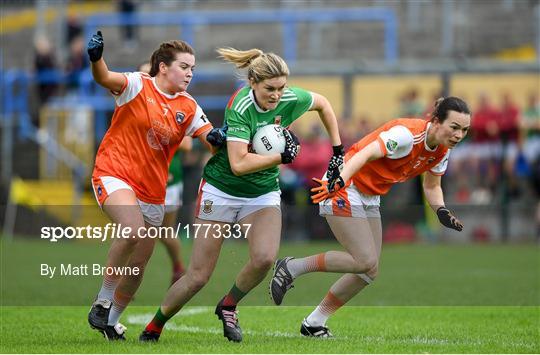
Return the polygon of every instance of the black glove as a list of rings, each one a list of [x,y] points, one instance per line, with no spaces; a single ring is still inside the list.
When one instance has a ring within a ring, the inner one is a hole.
[[[101,31],[97,31],[97,34],[94,34],[88,43],[87,50],[89,57],[91,62],[96,62],[100,59],[101,59],[103,53],[104,45],[103,37]]]
[[[337,177],[331,180],[329,180],[328,185],[328,190],[331,192],[336,192],[338,191],[345,186],[345,183],[343,179],[339,174]]]
[[[227,136],[226,134],[228,129],[228,125],[225,124],[224,126],[215,128],[217,127],[212,128],[206,137],[206,139],[212,146],[219,147],[223,146],[226,142],[226,138]]]
[[[463,227],[463,224],[454,216],[452,214],[446,207],[439,207],[437,210],[437,215],[439,220],[441,224],[448,228],[451,228],[458,231],[462,231]]]
[[[283,164],[288,164],[292,163],[298,154],[300,149],[300,144],[298,139],[293,132],[287,129],[282,129],[285,137],[285,148],[283,153],[281,153],[281,159]]]
[[[330,160],[328,165],[327,176],[328,181],[333,181],[339,176],[343,166],[344,162],[344,150],[343,145],[340,144],[339,146],[333,146],[333,155]]]

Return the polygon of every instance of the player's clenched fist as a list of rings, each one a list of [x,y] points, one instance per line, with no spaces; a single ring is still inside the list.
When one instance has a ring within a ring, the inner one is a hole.
[[[95,62],[96,62],[100,59],[101,59],[103,53],[104,45],[103,37],[101,31],[97,31],[97,33],[93,35],[88,44],[87,49],[90,61]]]
[[[283,133],[285,137],[285,149],[283,153],[281,153],[281,159],[283,164],[288,164],[292,163],[297,156],[299,152],[300,148],[300,143],[298,139],[294,133],[290,130],[284,129]]]
[[[330,160],[328,165],[327,174],[328,180],[331,181],[338,178],[343,167],[344,161],[344,149],[342,144],[337,146],[333,146],[333,155]]]

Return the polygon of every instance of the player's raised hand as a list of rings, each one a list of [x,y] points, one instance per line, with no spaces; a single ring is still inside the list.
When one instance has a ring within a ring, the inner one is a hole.
[[[283,129],[285,140],[285,149],[283,153],[281,153],[281,159],[283,164],[288,164],[292,163],[298,154],[300,149],[300,144],[298,139],[295,134],[291,131],[287,129]]]
[[[342,144],[338,146],[333,146],[333,155],[329,162],[327,173],[328,180],[331,181],[335,179],[339,176],[343,166],[344,162],[344,149]]]
[[[319,203],[329,198],[334,197],[339,190],[345,186],[345,183],[342,177],[338,175],[337,178],[330,181],[326,180],[322,180],[317,178],[312,178],[312,181],[320,185],[315,187],[310,190],[312,193],[311,198],[314,203]]]
[[[97,33],[93,35],[88,43],[87,50],[89,57],[90,61],[93,62],[97,62],[102,57],[104,46],[104,42],[103,37],[101,31],[97,31]]]
[[[462,231],[463,227],[463,225],[447,208],[443,206],[444,207],[439,207],[437,210],[437,215],[439,220],[441,224],[448,228],[450,228],[458,231]]]

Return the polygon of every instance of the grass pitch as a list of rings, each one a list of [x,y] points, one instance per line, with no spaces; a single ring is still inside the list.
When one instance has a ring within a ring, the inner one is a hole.
[[[1,275],[1,333],[0,352],[5,353],[331,353],[373,352],[378,353],[540,353],[540,249],[536,246],[468,245],[384,245],[379,279],[331,318],[328,324],[336,338],[327,340],[302,338],[299,333],[300,322],[322,298],[331,284],[340,275],[319,273],[307,275],[295,281],[296,287],[288,293],[283,307],[272,306],[267,293],[268,278],[245,299],[240,307],[239,317],[244,333],[244,342],[237,344],[229,343],[222,335],[221,323],[213,313],[215,304],[231,286],[238,271],[246,260],[247,247],[245,242],[226,243],[211,281],[184,310],[169,322],[158,344],[138,344],[137,337],[156,310],[166,290],[170,274],[170,266],[163,247],[157,246],[136,299],[120,320],[128,327],[126,343],[107,343],[97,332],[90,329],[86,321],[89,306],[100,285],[100,277],[57,277],[50,279],[39,275],[40,263],[103,263],[108,249],[106,245],[78,242],[53,244],[42,241],[16,241],[11,243],[2,242]],[[303,256],[340,247],[335,243],[283,244],[279,255]],[[183,254],[188,258],[190,246],[185,244]]]
[[[124,316],[124,323],[128,328],[126,342],[107,343],[100,334],[91,330],[86,323],[87,307],[10,307],[2,309],[2,353],[223,353],[357,353],[361,352],[392,353],[534,353],[540,352],[539,335],[539,325],[540,313],[537,307],[350,307],[343,308],[328,323],[335,335],[334,339],[310,339],[299,336],[299,329],[302,318],[311,311],[311,307],[242,307],[239,316],[244,332],[244,341],[240,344],[228,342],[222,335],[221,324],[214,315],[212,307],[188,307],[169,322],[158,344],[141,344],[136,340],[147,320],[151,318],[154,307],[130,307]]]

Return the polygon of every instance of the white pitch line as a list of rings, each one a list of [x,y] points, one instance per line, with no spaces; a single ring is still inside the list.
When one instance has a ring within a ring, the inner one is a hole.
[[[222,334],[223,330],[219,328],[204,328],[193,326],[180,325],[170,322],[167,325],[167,330],[194,333],[203,333]],[[299,336],[301,335],[278,331],[262,332],[247,330],[242,332],[247,335],[254,336],[280,337],[295,338],[301,337]],[[142,314],[138,314],[127,316],[127,323],[135,325],[146,325],[151,320],[154,315],[150,313],[146,313]],[[209,307],[192,307],[181,310],[178,315],[181,316],[190,316],[205,313],[209,313],[212,309]]]

